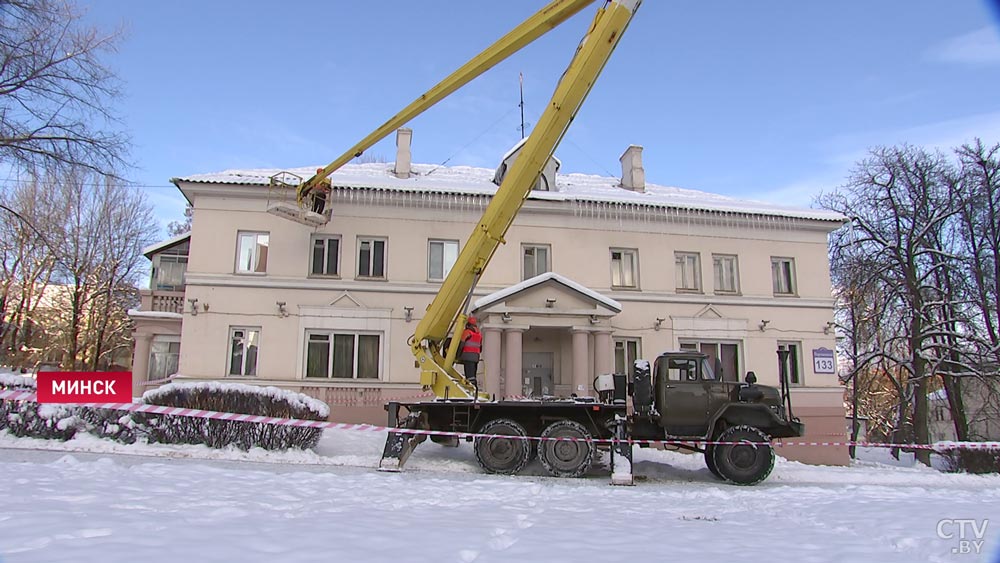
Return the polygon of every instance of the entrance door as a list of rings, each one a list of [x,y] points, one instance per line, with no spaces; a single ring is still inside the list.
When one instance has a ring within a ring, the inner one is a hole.
[[[553,377],[554,365],[554,354],[550,352],[525,352],[522,357],[523,389],[523,395],[537,397],[550,395],[554,393]]]

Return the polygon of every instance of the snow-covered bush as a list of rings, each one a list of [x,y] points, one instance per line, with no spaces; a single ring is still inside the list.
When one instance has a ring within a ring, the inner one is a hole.
[[[111,439],[122,443],[129,444],[136,442],[138,436],[144,434],[142,427],[137,425],[131,412],[122,410],[100,409],[85,407],[79,407],[77,415],[89,433],[102,438]]]
[[[196,383],[172,383],[143,394],[143,403],[166,406],[275,417],[314,420],[326,420],[330,410],[326,404],[303,394],[272,387],[263,387],[223,382],[200,382]],[[200,444],[218,448],[233,445],[245,450],[256,447],[272,450],[294,448],[306,449],[316,446],[323,429],[290,427],[259,423],[229,421],[177,416],[166,416],[147,413],[134,413],[132,417],[150,442]]]
[[[32,401],[16,401],[2,400],[0,404],[0,430],[6,430],[15,436],[67,440],[73,437],[82,426],[82,422],[78,416],[77,409],[69,406],[49,404],[42,405]],[[0,390],[36,391],[35,379],[12,374],[0,374]]]
[[[946,470],[950,472],[961,472],[977,474],[1000,473],[1000,449],[978,449],[956,448],[949,448],[937,451],[946,459]]]

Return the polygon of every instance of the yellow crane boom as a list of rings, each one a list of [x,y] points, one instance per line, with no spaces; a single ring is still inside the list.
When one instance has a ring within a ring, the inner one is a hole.
[[[553,0],[544,7],[419,97],[332,162],[297,187],[297,201],[302,205],[310,191],[333,173],[351,160],[360,156],[375,144],[452,93],[522,48],[579,12],[596,0]]]
[[[431,387],[438,396],[471,396],[475,392],[453,367],[459,344],[457,337],[452,339],[450,348],[443,350],[443,344],[449,333],[459,334],[465,327],[467,305],[479,277],[490,261],[546,164],[551,157],[616,46],[639,5],[639,0],[609,1],[597,14],[588,32],[579,45],[576,54],[561,79],[551,99],[514,163],[504,177],[497,191],[416,329],[411,346],[421,370],[421,384]]]
[[[596,15],[544,111],[513,164],[509,169],[411,338],[410,345],[421,372],[420,383],[433,390],[438,397],[476,397],[476,389],[453,367],[459,346],[458,334],[465,329],[467,308],[478,280],[489,263],[546,164],[551,157],[640,5],[641,0],[606,0]],[[300,205],[312,189],[340,167],[448,95],[581,10],[595,0],[554,0],[432,88],[315,175],[298,186],[297,195]],[[446,349],[445,343],[450,334],[455,335]]]

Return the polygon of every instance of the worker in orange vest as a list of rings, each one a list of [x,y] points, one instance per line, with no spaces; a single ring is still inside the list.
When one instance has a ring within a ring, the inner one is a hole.
[[[466,328],[462,334],[461,339],[461,360],[464,366],[464,371],[465,377],[473,386],[477,386],[477,370],[482,348],[482,335],[479,330],[477,324],[477,319],[471,315],[466,322]]]
[[[312,205],[312,211],[321,214],[324,212],[327,199],[332,190],[332,183],[329,178],[325,178],[316,185],[315,186],[312,193],[313,200]],[[323,173],[324,168],[317,168],[317,175]]]

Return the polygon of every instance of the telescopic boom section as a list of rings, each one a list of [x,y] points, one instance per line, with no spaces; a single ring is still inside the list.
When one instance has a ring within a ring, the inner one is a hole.
[[[596,0],[553,0],[543,8],[418,98],[342,155],[297,187],[297,201],[302,204],[306,196],[314,187],[351,160],[361,155],[375,144],[455,91],[544,34],[579,12]]]
[[[465,327],[467,305],[476,283],[497,249],[544,167],[551,157],[631,20],[642,0],[611,0],[599,11],[548,104],[513,165],[507,172],[479,223],[474,229],[439,291],[416,329],[412,343],[413,352],[421,369],[421,383],[431,387],[438,397],[472,397],[475,391],[453,367],[458,346],[457,337]],[[445,338],[451,333],[455,335],[449,349],[444,349]]]

